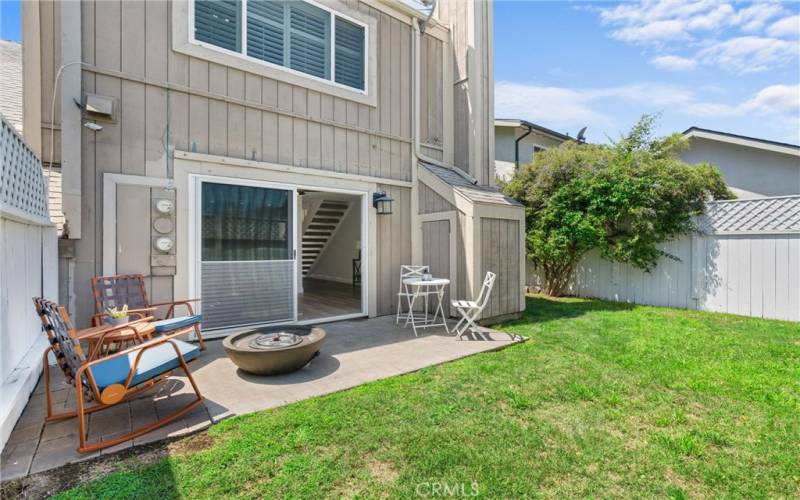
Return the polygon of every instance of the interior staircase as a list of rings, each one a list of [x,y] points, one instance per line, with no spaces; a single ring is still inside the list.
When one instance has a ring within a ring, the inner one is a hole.
[[[334,200],[323,200],[318,206],[308,222],[304,226],[302,238],[302,276],[306,277],[326,247],[330,242],[350,208],[351,202]]]

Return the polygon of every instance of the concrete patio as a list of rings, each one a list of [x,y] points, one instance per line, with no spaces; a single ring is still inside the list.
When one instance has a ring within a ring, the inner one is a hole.
[[[40,381],[3,451],[0,467],[2,480],[8,480],[138,445],[200,430],[224,418],[279,406],[293,402],[346,389],[368,382],[413,371],[478,353],[499,349],[522,339],[512,339],[508,334],[487,330],[480,335],[466,336],[459,340],[439,329],[430,329],[416,338],[411,329],[396,325],[394,315],[377,318],[325,324],[328,335],[322,354],[301,370],[291,374],[268,377],[253,376],[239,371],[226,356],[220,340],[208,341],[208,348],[190,367],[205,399],[204,403],[186,416],[150,433],[99,452],[81,454],[77,452],[77,424],[75,419],[45,423],[46,405],[43,385]],[[173,411],[190,399],[185,377],[176,376],[128,403],[92,414],[88,419],[88,439],[106,438],[129,432],[132,424],[137,428]],[[74,389],[65,383],[59,371],[51,369],[54,401],[62,408],[74,408]]]

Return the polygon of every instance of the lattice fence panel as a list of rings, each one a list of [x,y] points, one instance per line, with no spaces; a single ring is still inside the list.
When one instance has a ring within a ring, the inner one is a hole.
[[[740,232],[747,233],[777,233],[800,232],[800,196],[786,196],[760,199],[723,201],[710,203],[706,214],[699,222],[700,231],[707,234],[732,233]]]
[[[47,199],[47,190],[40,160],[3,116],[0,114],[0,120],[2,124],[0,128],[0,208],[5,213],[11,213],[38,223],[49,221]]]

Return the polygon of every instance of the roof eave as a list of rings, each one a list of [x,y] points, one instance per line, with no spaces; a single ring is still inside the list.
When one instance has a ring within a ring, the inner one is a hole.
[[[381,2],[394,8],[400,11],[409,16],[417,19],[424,20],[428,18],[428,14],[414,8],[401,0],[380,0]]]
[[[533,130],[539,133],[550,137],[557,140],[566,141],[575,139],[568,135],[552,130],[522,119],[494,119],[494,126],[507,127],[529,127]]]
[[[743,136],[696,127],[691,127],[682,133],[687,138],[694,137],[759,149],[795,156],[800,156],[800,146],[775,142],[767,140]]]

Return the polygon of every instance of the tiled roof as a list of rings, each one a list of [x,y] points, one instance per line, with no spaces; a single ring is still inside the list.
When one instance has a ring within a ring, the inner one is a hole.
[[[424,168],[452,187],[461,194],[473,202],[478,203],[517,206],[523,206],[515,200],[504,195],[499,189],[492,187],[475,185],[465,178],[453,170],[423,162],[421,162]]]
[[[22,49],[21,44],[0,39],[0,111],[20,134],[23,130],[23,97],[22,74]]]

